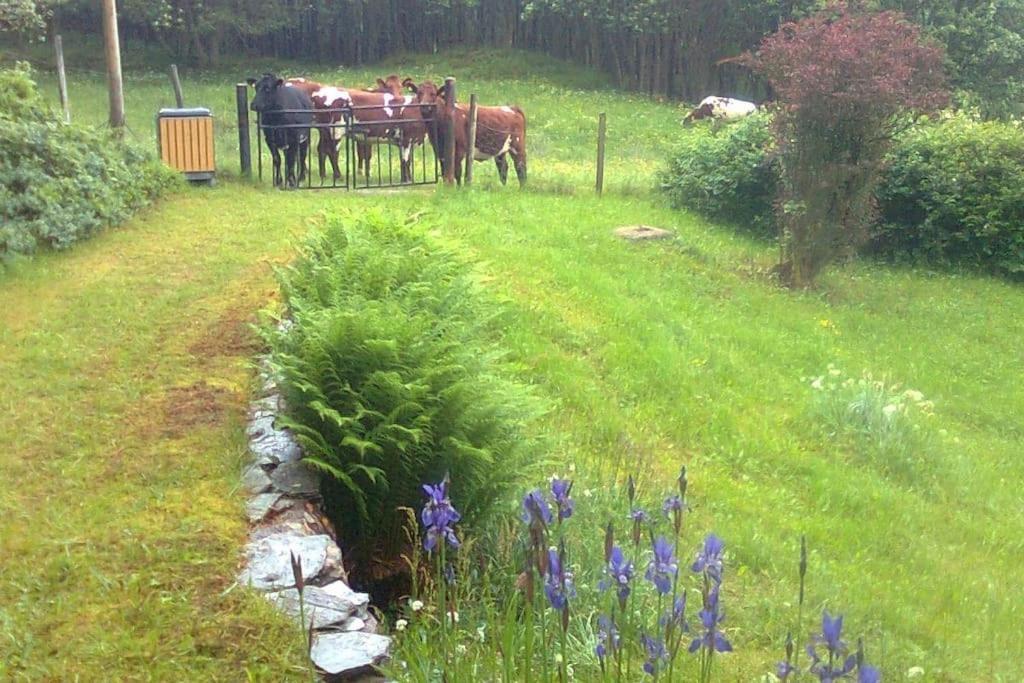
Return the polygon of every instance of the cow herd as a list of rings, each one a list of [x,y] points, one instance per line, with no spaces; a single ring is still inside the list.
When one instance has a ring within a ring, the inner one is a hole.
[[[526,118],[522,110],[514,106],[478,107],[475,146],[469,151],[469,111],[464,104],[449,105],[451,94],[447,85],[438,86],[428,80],[419,83],[393,75],[378,79],[375,87],[363,89],[324,84],[303,78],[283,79],[269,73],[247,80],[255,92],[250,108],[260,114],[260,125],[273,161],[274,186],[296,187],[305,180],[311,129],[316,128],[319,135],[317,150],[320,184],[325,184],[329,160],[335,183],[340,179],[339,144],[347,135],[355,141],[356,173],[364,175],[368,184],[374,144],[380,142],[396,146],[399,151],[402,183],[413,182],[413,150],[429,141],[444,174],[447,170],[444,152],[449,131],[453,129],[455,155],[453,177],[460,183],[467,155],[478,161],[494,158],[502,184],[507,180],[509,155],[521,186],[526,182]],[[281,155],[284,151],[284,169],[282,174]]]

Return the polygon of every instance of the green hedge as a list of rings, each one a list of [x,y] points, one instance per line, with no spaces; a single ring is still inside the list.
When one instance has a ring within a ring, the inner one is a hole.
[[[977,121],[965,115],[957,115],[914,127],[904,135],[891,153],[885,179],[878,193],[880,216],[876,229],[874,247],[883,253],[987,267],[1016,276],[1024,275],[1024,128],[1017,122]]]
[[[674,207],[692,209],[711,217],[728,221],[759,233],[768,234],[774,231],[772,208],[777,193],[778,169],[770,154],[773,144],[769,114],[759,113],[729,125],[699,124],[683,129],[681,139],[660,178],[661,185]]]
[[[43,102],[27,67],[20,65],[0,71],[0,262],[14,254],[29,254],[41,247],[62,249],[106,226],[121,222],[178,180],[177,175],[138,148],[118,142],[106,131],[84,126],[64,124]]]
[[[1024,129],[1020,122],[979,121],[964,113],[918,123],[903,134],[891,149],[877,196],[879,212],[874,228],[870,250],[897,260],[921,260],[968,265],[1013,276],[1024,274]],[[685,130],[661,177],[662,187],[675,207],[693,209],[711,217],[725,219],[767,235],[774,234],[773,206],[778,180],[778,169],[773,160],[770,117],[760,114],[729,125],[699,124]]]
[[[365,579],[368,567],[396,557],[403,550],[405,517],[397,507],[421,508],[423,500],[422,483],[439,481],[449,472],[453,481],[452,498],[470,525],[488,513],[495,502],[538,463],[527,425],[538,415],[538,403],[527,388],[513,380],[513,371],[494,342],[502,311],[484,296],[456,255],[436,245],[420,228],[407,225],[403,217],[377,214],[351,221],[333,219],[324,233],[309,238],[295,263],[279,273],[291,325],[265,333],[271,348],[271,367],[278,373],[289,413],[283,424],[291,428],[306,451],[306,460],[328,474],[333,486],[330,511],[348,545],[347,556]]]

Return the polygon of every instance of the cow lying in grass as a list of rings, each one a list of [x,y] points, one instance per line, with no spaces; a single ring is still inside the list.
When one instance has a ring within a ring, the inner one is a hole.
[[[736,120],[747,116],[757,111],[757,106],[752,102],[731,98],[714,96],[710,96],[703,99],[700,104],[683,119],[683,123],[687,124],[695,120],[710,119],[727,121]]]
[[[508,169],[507,155],[511,155],[520,185],[524,187],[527,177],[526,135],[526,116],[520,108],[513,106],[478,106],[477,111],[477,132],[472,158],[478,162],[494,158],[502,184],[507,183]],[[416,94],[416,103],[421,105],[418,113],[429,131],[435,154],[442,162],[442,170],[445,171],[444,150],[449,121],[454,115],[455,151],[455,166],[453,174],[457,183],[461,183],[462,171],[468,151],[468,106],[459,104],[450,114],[446,105],[448,94],[446,85],[439,88],[429,80],[416,85],[409,78],[402,83]]]

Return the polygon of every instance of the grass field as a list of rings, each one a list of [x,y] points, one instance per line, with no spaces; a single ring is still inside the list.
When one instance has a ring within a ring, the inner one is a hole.
[[[558,405],[546,422],[556,455],[595,483],[618,460],[670,480],[682,461],[691,468],[695,528],[715,530],[730,543],[732,640],[737,650],[719,670],[723,680],[754,680],[775,662],[793,615],[797,538],[805,532],[812,551],[808,614],[824,605],[846,612],[854,634],[864,634],[890,681],[917,665],[934,681],[1018,681],[1024,678],[1024,567],[1022,354],[1024,290],[996,279],[860,264],[835,269],[813,293],[779,291],[759,275],[774,251],[687,214],[669,211],[649,189],[679,115],[674,105],[648,103],[608,90],[597,76],[536,57],[459,52],[437,57],[414,56],[338,77],[358,82],[392,70],[419,76],[454,74],[484,101],[517,101],[530,115],[531,191],[500,189],[491,169],[479,166],[480,187],[468,193],[422,190],[386,194],[282,193],[237,182],[183,192],[66,254],[49,254],[19,264],[0,280],[0,431],[5,436],[0,469],[0,675],[29,680],[111,679],[226,680],[302,676],[300,645],[287,626],[237,589],[227,592],[244,534],[241,496],[234,491],[243,443],[241,420],[254,348],[244,323],[276,296],[270,263],[287,261],[292,241],[327,211],[426,211],[439,238],[475,262],[490,288],[514,310],[506,338],[527,379]],[[851,375],[867,370],[919,390],[935,402],[934,433],[917,469],[897,477],[856,440],[830,437],[813,415],[814,391],[806,378],[823,373],[830,362]],[[214,106],[220,123],[219,152],[230,170],[233,164],[232,83],[248,73],[229,70],[197,79],[184,72],[187,101]],[[129,124],[138,138],[149,141],[152,113],[170,97],[162,72],[128,71]],[[609,112],[609,196],[599,200],[589,192],[594,117]],[[102,120],[105,102],[99,73],[72,72],[72,107],[81,120]],[[637,222],[674,229],[678,240],[631,246],[611,237],[613,227]]]

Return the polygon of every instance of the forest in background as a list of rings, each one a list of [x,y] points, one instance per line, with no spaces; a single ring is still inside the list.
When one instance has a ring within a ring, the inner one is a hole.
[[[764,85],[739,65],[720,62],[750,49],[786,19],[801,17],[825,4],[820,0],[124,0],[119,3],[122,36],[162,45],[183,63],[212,67],[227,53],[352,65],[376,61],[399,52],[430,52],[456,45],[533,49],[608,72],[617,86],[659,96],[693,101],[713,93],[760,100],[770,96]],[[947,48],[947,71],[960,104],[974,106],[987,115],[1020,114],[1024,106],[1024,0],[853,0],[852,4],[869,9],[896,9],[904,12]],[[80,0],[12,0],[0,10],[0,28],[22,23],[41,33],[62,30],[98,31],[100,21],[97,3]]]

